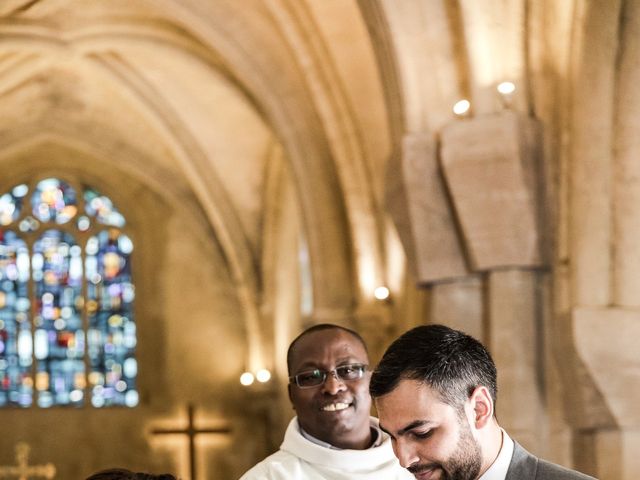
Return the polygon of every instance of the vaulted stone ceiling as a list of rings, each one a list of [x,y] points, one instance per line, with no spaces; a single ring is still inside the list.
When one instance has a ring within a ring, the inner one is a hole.
[[[196,197],[221,245],[245,312],[252,345],[260,344],[258,303],[261,293],[260,267],[267,176],[273,158],[283,153],[296,189],[311,257],[316,317],[332,318],[355,304],[371,301],[374,285],[399,283],[384,211],[385,170],[397,171],[398,150],[406,133],[434,135],[452,119],[451,107],[460,97],[472,98],[474,114],[492,113],[503,108],[493,88],[504,79],[519,84],[512,108],[524,112],[535,108],[546,114],[557,90],[544,91],[548,82],[564,74],[572,10],[569,3],[552,3],[556,21],[548,23],[544,5],[527,6],[526,2],[353,1],[337,0],[216,0],[108,0],[8,0],[0,6],[2,44],[0,54],[1,131],[5,153],[40,136],[52,136],[141,177],[153,188],[188,192]],[[549,44],[547,32],[558,33]]]

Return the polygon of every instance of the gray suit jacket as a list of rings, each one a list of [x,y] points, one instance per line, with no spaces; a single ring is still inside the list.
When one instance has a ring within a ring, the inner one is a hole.
[[[506,480],[595,480],[594,478],[583,474],[545,461],[538,458],[528,452],[514,440],[514,451],[506,477]]]

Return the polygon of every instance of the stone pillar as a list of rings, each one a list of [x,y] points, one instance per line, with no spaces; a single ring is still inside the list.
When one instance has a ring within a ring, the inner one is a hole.
[[[624,2],[621,41],[625,48],[619,48],[619,62],[614,147],[614,244],[613,303],[624,308],[609,309],[608,314],[586,320],[591,340],[590,352],[595,358],[587,363],[598,370],[595,376],[619,425],[619,430],[598,432],[596,439],[597,467],[603,478],[629,480],[637,478],[640,473],[640,409],[637,404],[640,397],[640,350],[637,343],[640,333],[640,221],[640,120],[640,92],[637,87],[640,77],[640,2]]]
[[[617,30],[620,19],[620,2],[614,1],[605,7],[594,4],[586,8],[584,23],[577,35],[576,45],[582,41],[582,58],[576,58],[575,81],[572,85],[571,160],[569,180],[571,209],[569,217],[572,289],[574,304],[584,306],[607,305],[611,299],[611,223],[612,219],[611,206],[611,165],[613,109],[615,90],[615,63],[617,46]]]
[[[617,100],[617,113],[615,125],[614,202],[613,214],[614,238],[613,300],[615,305],[640,307],[640,241],[640,163],[640,91],[637,87],[640,83],[640,67],[637,62],[640,57],[640,2],[625,2],[625,24],[623,34],[624,49],[620,49],[620,61]]]
[[[430,322],[444,324],[452,328],[461,330],[483,341],[486,340],[483,327],[484,307],[484,287],[481,275],[467,277],[459,280],[434,284],[431,288],[429,315]]]
[[[541,142],[539,125],[531,119],[511,111],[454,122],[444,128],[440,136],[439,162],[436,162],[436,142],[428,135],[412,134],[404,138],[401,182],[407,207],[404,214],[393,211],[410,264],[414,265],[418,283],[429,291],[425,323],[441,323],[466,331],[487,344],[493,351],[499,371],[499,384],[502,391],[497,403],[499,418],[515,437],[535,452],[543,450],[541,431],[545,422],[543,365],[544,361],[542,313],[544,309],[538,287],[545,256],[543,242],[540,146]]]
[[[538,287],[545,256],[542,239],[543,230],[540,157],[541,133],[537,122],[511,111],[448,124],[442,133],[441,167],[455,210],[470,270],[484,273],[484,284],[478,288],[482,304],[480,311],[482,322],[476,326],[475,336],[483,340],[491,351],[498,369],[498,388],[497,412],[499,421],[515,438],[532,451],[541,454],[545,449],[546,426],[544,361],[543,299]],[[440,291],[440,298],[456,308],[454,289],[446,298]],[[467,300],[479,297],[467,294]]]
[[[509,433],[515,439],[531,451],[540,452],[544,451],[544,436],[545,414],[543,405],[545,388],[542,320],[539,317],[539,309],[538,272],[517,269],[491,271],[488,275],[488,345],[498,369],[498,390],[497,413],[499,422]]]
[[[640,438],[640,430],[636,429],[632,430],[623,429],[619,430],[603,430],[599,431],[594,434],[594,456],[596,467],[597,477],[601,479],[632,480],[637,479],[637,472],[640,472]]]
[[[640,249],[636,243],[640,232],[640,184],[637,157],[640,152],[639,134],[640,98],[636,85],[640,77],[638,62],[640,42],[640,5],[636,2],[612,1],[605,4],[586,2],[575,32],[570,104],[571,108],[570,128],[569,207],[565,217],[569,237],[568,242],[571,300],[567,313],[560,316],[565,344],[564,385],[568,419],[575,432],[574,453],[575,466],[603,480],[638,478],[638,433],[640,429],[638,399],[640,395],[640,352],[636,344],[640,335]]]

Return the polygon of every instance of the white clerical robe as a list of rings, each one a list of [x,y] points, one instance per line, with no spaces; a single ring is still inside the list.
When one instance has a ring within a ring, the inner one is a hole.
[[[291,479],[306,480],[405,480],[414,479],[413,475],[400,466],[393,453],[389,437],[383,433],[384,439],[380,445],[365,450],[333,449],[318,445],[302,436],[296,416],[290,423],[279,451],[266,458],[243,475],[240,480],[287,480]],[[377,419],[371,417],[372,424],[377,428]]]

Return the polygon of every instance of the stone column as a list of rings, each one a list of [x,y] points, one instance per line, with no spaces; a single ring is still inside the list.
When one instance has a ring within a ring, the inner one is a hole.
[[[585,1],[580,21],[576,25],[572,60],[570,137],[569,208],[565,216],[569,229],[569,256],[571,300],[568,313],[559,316],[565,330],[561,336],[566,342],[563,350],[569,359],[563,366],[568,419],[575,432],[574,453],[576,466],[602,480],[630,479],[638,476],[638,435],[640,424],[637,401],[640,396],[640,354],[636,343],[640,333],[640,276],[640,249],[637,244],[640,233],[640,170],[637,159],[640,149],[639,133],[640,97],[636,85],[640,77],[638,61],[640,41],[640,4],[615,0],[606,4]]]
[[[618,21],[620,17],[619,2],[615,1],[605,7],[590,6],[585,14],[585,21],[577,35],[576,45],[582,48],[582,58],[576,58],[575,82],[572,86],[571,151],[570,195],[571,209],[568,220],[570,228],[571,279],[574,304],[583,306],[608,305],[611,299],[611,196],[611,163],[613,108]]]
[[[488,345],[498,369],[498,390],[497,413],[500,424],[528,450],[538,452],[541,456],[545,451],[545,427],[546,413],[543,405],[545,388],[543,331],[539,304],[540,300],[538,272],[519,269],[494,270],[488,274],[487,302],[488,306]]]
[[[616,305],[625,306],[640,307],[640,218],[640,91],[637,87],[640,83],[640,66],[638,62],[640,55],[640,2],[625,2],[625,15],[626,21],[623,33],[624,48],[620,50],[620,62],[617,95],[614,148],[615,153],[614,166],[614,200],[613,217],[614,221],[613,278],[613,300]]]
[[[539,124],[529,118],[511,111],[504,112],[451,123],[441,131],[438,158],[435,140],[429,134],[413,134],[404,138],[400,179],[406,207],[403,215],[398,208],[392,212],[419,285],[429,290],[424,323],[442,323],[465,331],[482,340],[493,350],[499,370],[499,387],[502,391],[498,401],[499,420],[522,442],[536,452],[543,450],[541,435],[545,418],[542,366],[544,362],[542,308],[538,285],[545,256],[542,246],[541,169],[539,150],[541,143]]]
[[[483,304],[480,310],[483,321],[476,328],[475,336],[483,340],[492,353],[498,369],[498,389],[497,412],[499,421],[516,439],[534,452],[541,454],[545,451],[544,430],[546,423],[545,400],[543,307],[538,285],[545,256],[542,248],[541,167],[539,149],[541,142],[540,129],[537,122],[511,111],[451,123],[442,131],[441,165],[464,243],[466,256],[471,271],[484,272],[484,283],[480,289]],[[444,300],[455,308],[455,295],[450,295]],[[478,297],[467,293],[467,301]]]
[[[637,343],[640,333],[640,110],[640,91],[637,87],[640,79],[640,2],[624,2],[622,32],[618,74],[614,148],[614,206],[613,303],[625,309],[616,309],[600,320],[600,328],[607,327],[608,338],[599,346],[592,347],[600,351],[597,363],[602,370],[595,380],[600,383],[621,429],[614,431],[601,431],[596,434],[597,471],[606,472],[607,478],[629,480],[637,478],[640,471],[640,409],[637,404],[640,397],[640,350]],[[598,337],[600,329],[592,333]]]
[[[486,341],[483,323],[484,315],[484,284],[481,275],[476,275],[457,280],[433,284],[431,288],[429,315],[430,322],[444,324],[450,327],[461,330],[482,341]]]
[[[637,472],[640,472],[640,439],[640,431],[637,429],[630,430],[626,429],[618,430],[602,430],[594,434],[595,440],[594,456],[597,467],[597,471],[603,473],[599,474],[599,478],[604,478],[620,480],[633,480],[637,479]]]

